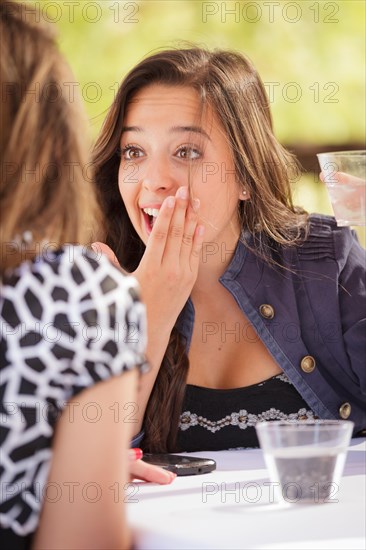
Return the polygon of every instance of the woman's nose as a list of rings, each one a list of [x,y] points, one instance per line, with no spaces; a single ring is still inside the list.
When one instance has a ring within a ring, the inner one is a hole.
[[[175,194],[175,192],[182,184],[177,181],[167,161],[165,160],[151,160],[144,168],[141,180],[142,185],[144,189],[155,192],[161,190]]]

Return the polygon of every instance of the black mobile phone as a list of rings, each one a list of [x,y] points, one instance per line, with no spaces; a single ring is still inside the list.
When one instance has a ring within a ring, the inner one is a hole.
[[[179,455],[166,453],[158,454],[153,454],[147,453],[143,455],[142,460],[149,463],[154,464],[175,473],[179,476],[194,475],[208,473],[216,469],[216,462],[212,459]]]

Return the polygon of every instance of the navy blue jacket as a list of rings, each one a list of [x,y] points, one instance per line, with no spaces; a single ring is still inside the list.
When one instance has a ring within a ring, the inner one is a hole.
[[[220,279],[221,284],[230,292],[276,361],[317,416],[323,419],[349,419],[355,423],[354,435],[360,432],[366,436],[366,252],[359,244],[355,232],[346,227],[338,227],[333,217],[318,215],[311,215],[308,238],[299,246],[277,248],[274,259],[285,268],[274,266],[262,260],[240,241],[237,246],[232,260],[226,271]],[[189,299],[177,321],[177,327],[187,340],[188,350],[194,325],[194,306]]]
[[[366,427],[366,251],[359,245],[355,232],[347,228],[337,226],[333,217],[312,214],[310,221],[309,236],[301,246],[277,248],[275,261],[288,269],[281,269],[263,261],[240,241],[237,246],[232,261],[220,281],[231,294],[254,327],[269,351],[317,416],[326,419],[349,419],[355,423],[355,434]],[[190,299],[179,317],[179,329],[186,338],[189,349],[194,320],[194,308]]]

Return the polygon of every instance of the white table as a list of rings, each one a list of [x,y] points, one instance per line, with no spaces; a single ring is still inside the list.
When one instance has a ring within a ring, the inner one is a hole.
[[[261,450],[225,451],[192,453],[192,455],[214,458],[217,463],[217,470],[209,474],[179,477],[168,487],[138,482],[129,488],[126,498],[129,522],[133,530],[136,550],[243,549],[259,549],[278,550],[297,549],[366,550],[366,439],[353,439],[349,448],[346,463],[339,491],[333,497],[334,501],[326,504],[294,505],[275,503],[270,493],[269,480]]]

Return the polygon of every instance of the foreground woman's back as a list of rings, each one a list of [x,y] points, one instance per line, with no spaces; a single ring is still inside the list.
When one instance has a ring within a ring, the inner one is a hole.
[[[93,238],[91,230],[99,218],[91,183],[84,179],[83,170],[88,158],[79,104],[69,102],[63,91],[71,76],[48,29],[37,23],[41,17],[31,7],[12,2],[0,2],[1,61],[0,65],[2,86],[0,147],[1,251],[0,283],[1,369],[1,440],[2,444],[1,493],[1,536],[4,548],[19,550],[23,548],[129,548],[130,539],[125,520],[123,491],[128,478],[128,452],[133,416],[138,367],[144,363],[144,309],[139,301],[135,279],[125,277],[103,257],[99,259],[84,246],[64,246],[68,243],[88,244]]]

